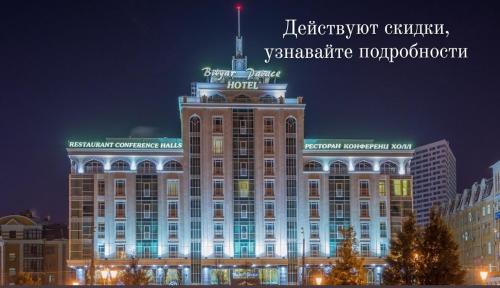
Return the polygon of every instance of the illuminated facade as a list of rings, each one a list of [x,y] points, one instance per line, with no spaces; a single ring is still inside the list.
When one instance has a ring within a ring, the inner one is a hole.
[[[202,69],[207,82],[192,83],[191,95],[178,97],[183,138],[133,139],[107,139],[101,142],[69,141],[67,150],[71,161],[70,188],[70,249],[68,265],[75,269],[78,280],[83,284],[85,269],[89,268],[93,253],[96,268],[125,267],[133,256],[150,271],[155,283],[212,284],[232,283],[293,284],[301,281],[303,255],[308,279],[314,272],[327,270],[335,262],[336,248],[341,241],[340,228],[353,225],[359,240],[359,250],[366,259],[369,280],[373,283],[380,283],[384,257],[388,250],[391,233],[400,229],[402,220],[412,209],[412,183],[408,165],[414,153],[410,144],[380,144],[370,140],[332,140],[304,139],[304,103],[302,97],[292,98],[286,95],[287,84],[275,83],[281,72],[249,69],[242,49],[242,37],[238,35],[231,70]]]

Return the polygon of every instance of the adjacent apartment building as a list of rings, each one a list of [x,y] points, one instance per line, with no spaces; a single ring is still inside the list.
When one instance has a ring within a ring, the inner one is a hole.
[[[417,224],[421,225],[425,225],[429,222],[430,209],[434,206],[440,206],[447,203],[455,197],[457,189],[456,178],[456,160],[447,141],[441,140],[436,142],[415,148],[415,155],[411,163],[411,174],[413,177],[413,188],[414,193],[413,198]]]
[[[500,167],[500,162],[493,166],[493,177],[476,182],[469,188],[458,194],[443,207],[443,213],[454,234],[455,240],[459,245],[459,252],[461,265],[467,271],[466,278],[466,284],[485,284],[480,277],[480,272],[484,271],[488,272],[488,278],[487,282],[490,284],[500,284],[498,271],[498,257],[500,254],[500,248],[498,244],[498,240],[500,235],[497,222],[500,215],[496,199]]]
[[[44,226],[33,219],[20,215],[8,215],[0,218],[0,253],[1,257],[0,262],[1,271],[0,280],[0,285],[7,285],[16,284],[22,275],[29,277],[41,284],[52,285],[62,285],[67,284],[68,271],[66,263],[67,255],[67,238],[57,237],[44,238]]]
[[[305,139],[304,122],[305,103],[303,97],[288,97],[287,84],[279,83],[281,71],[258,70],[247,67],[247,58],[243,54],[242,36],[238,35],[230,70],[207,68],[201,70],[206,81],[192,83],[190,94],[178,98],[182,134],[179,138],[109,138],[101,141],[69,140],[67,148],[71,169],[69,176],[69,211],[70,235],[68,264],[75,272],[77,282],[83,284],[91,263],[95,265],[95,281],[101,281],[99,269],[123,270],[133,257],[149,273],[156,284],[234,284],[241,283],[268,284],[296,284],[309,277],[311,268],[327,272],[335,261],[337,248],[342,240],[341,229],[352,225],[359,241],[357,248],[365,258],[369,283],[380,283],[392,233],[400,230],[402,221],[412,210],[412,176],[408,173],[413,154],[412,145],[403,143],[382,143],[370,140]]]

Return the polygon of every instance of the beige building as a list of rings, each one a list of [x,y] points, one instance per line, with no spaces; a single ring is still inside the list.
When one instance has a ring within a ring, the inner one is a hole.
[[[29,273],[33,279],[40,279],[41,284],[56,285],[68,284],[66,281],[68,275],[66,266],[67,250],[67,239],[54,239],[48,240],[43,238],[43,225],[30,218],[19,215],[8,215],[0,218],[0,231],[2,240],[0,240],[0,254],[2,257],[0,263],[1,271],[0,284],[5,285],[15,284],[19,276],[23,273]]]
[[[471,187],[456,195],[444,208],[443,212],[446,220],[453,232],[455,239],[459,246],[459,251],[460,261],[466,271],[466,284],[483,284],[482,280],[480,276],[480,271],[488,271],[490,280],[494,278],[498,270],[498,262],[496,257],[499,251],[495,237],[497,230],[495,226],[495,205],[493,189],[493,178],[488,178],[474,183]]]

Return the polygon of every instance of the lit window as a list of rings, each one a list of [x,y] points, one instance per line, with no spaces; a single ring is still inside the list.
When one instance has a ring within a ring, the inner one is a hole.
[[[218,116],[212,118],[212,126],[213,124],[212,131],[214,133],[223,133],[223,118]]]
[[[224,184],[223,180],[213,180],[213,196],[216,197],[223,197],[224,195],[223,182]]]
[[[219,136],[214,136],[212,140],[212,150],[213,154],[219,155],[223,154],[223,147],[224,141],[223,137]]]
[[[176,197],[178,196],[179,184],[179,180],[177,179],[168,179],[167,182],[167,196],[172,197]]]
[[[369,239],[370,235],[370,227],[369,223],[362,223],[360,224],[361,232],[360,238],[363,239]]]
[[[319,197],[319,180],[310,180],[308,181],[309,197]]]
[[[124,202],[116,202],[115,205],[116,208],[115,213],[115,217],[118,218],[125,218],[126,216],[126,203]]]
[[[125,223],[121,222],[116,222],[115,226],[116,234],[115,236],[117,240],[121,240],[125,239]]]
[[[214,202],[214,218],[223,218],[223,203],[221,202]]]
[[[311,223],[310,224],[310,238],[315,239],[319,239],[319,224],[315,222]]]
[[[270,176],[274,175],[274,160],[272,159],[265,159],[264,162],[264,175],[266,176]]]
[[[369,206],[368,202],[360,202],[360,217],[361,217],[365,218],[370,217],[369,214]]]
[[[168,224],[168,238],[171,239],[177,239],[178,237],[178,224],[174,222],[172,224],[172,222]]]
[[[264,204],[264,208],[265,218],[274,218],[274,203],[272,202],[265,202]]]
[[[386,196],[386,188],[385,181],[379,181],[378,184],[379,195],[382,196]]]
[[[268,223],[265,223],[265,238],[268,239],[274,239],[274,223],[270,222],[266,222]]]
[[[317,202],[309,202],[309,214],[310,218],[319,218],[319,203]]]
[[[264,138],[264,154],[273,154],[274,152],[274,142],[273,138]]]
[[[275,257],[275,245],[271,243],[267,243],[265,247],[266,247],[266,257]]]
[[[310,246],[310,256],[312,257],[316,257],[320,256],[320,247],[318,243],[311,243]]]
[[[224,228],[223,223],[217,222],[218,223],[214,223],[214,238],[217,239],[222,239],[224,238],[223,234]]]

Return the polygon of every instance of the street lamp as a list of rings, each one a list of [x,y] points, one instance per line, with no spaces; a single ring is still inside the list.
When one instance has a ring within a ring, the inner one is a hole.
[[[486,283],[486,280],[488,276],[488,271],[480,271],[480,278],[482,279],[483,283]]]
[[[322,281],[322,277],[316,277],[315,279],[316,285],[319,285],[317,286],[321,285]]]

